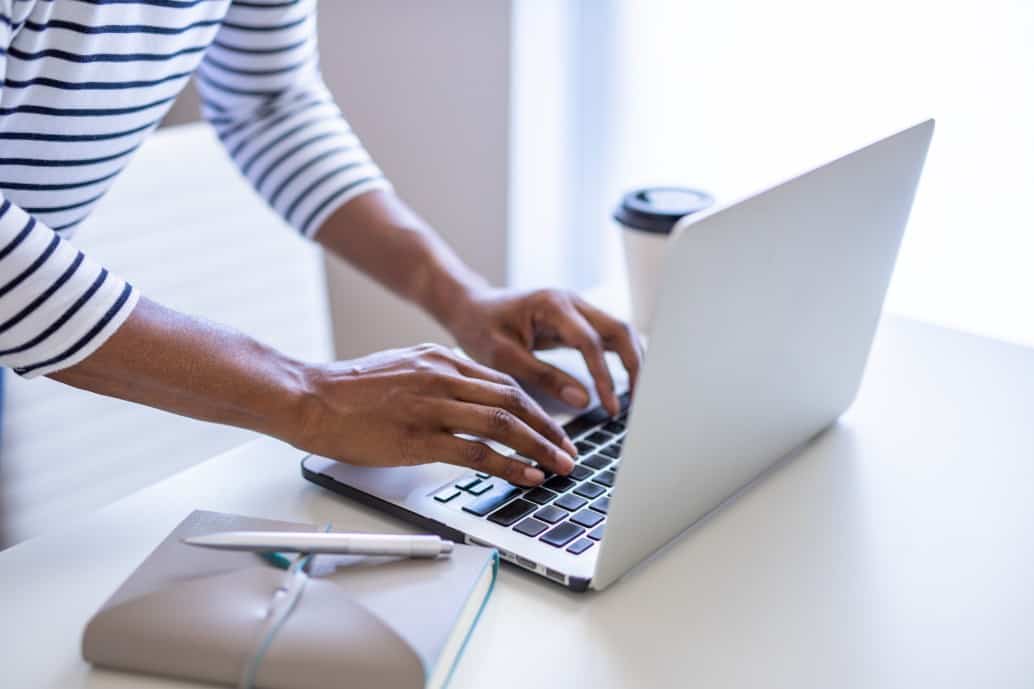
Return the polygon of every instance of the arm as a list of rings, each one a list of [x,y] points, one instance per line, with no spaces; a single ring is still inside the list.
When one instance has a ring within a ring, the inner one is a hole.
[[[285,4],[272,2],[267,8],[251,3],[232,6],[197,74],[204,112],[242,172],[269,204],[306,237],[318,236],[321,243],[397,293],[417,303],[451,331],[463,348],[478,360],[534,384],[575,406],[585,406],[589,395],[574,378],[535,359],[530,350],[567,344],[582,351],[603,403],[615,414],[619,406],[603,356],[605,348],[617,351],[634,382],[641,358],[638,342],[628,327],[569,293],[548,289],[528,294],[492,289],[463,263],[432,230],[400,202],[342,118],[318,72],[314,0]]]
[[[303,449],[348,462],[375,466],[445,461],[500,475],[512,482],[527,485],[542,481],[542,472],[491,451],[486,445],[455,437],[458,432],[488,437],[514,448],[552,471],[566,474],[571,470],[573,448],[559,427],[507,377],[439,348],[427,346],[381,353],[355,361],[310,365],[291,359],[237,332],[176,313],[137,295],[136,289],[83,255],[23,210],[0,196],[0,364],[28,377],[44,374],[67,384],[201,419],[243,427],[278,437]]]
[[[562,432],[508,377],[460,358],[445,348],[426,346],[384,352],[352,361],[313,365],[294,360],[235,331],[174,312],[143,298],[122,327],[84,361],[49,375],[66,384],[204,420],[238,426],[277,437],[302,449],[354,464],[383,466],[445,461],[498,475],[515,484],[530,485],[543,481],[542,471],[493,452],[487,445],[455,437],[458,432],[495,439],[536,460],[545,469],[565,474],[573,467],[573,448]]]
[[[219,30],[197,70],[196,81],[202,100],[202,111],[239,169],[268,204],[302,235],[309,237],[335,209],[369,190],[391,188],[340,113],[318,70],[315,0],[286,3],[270,0],[266,2],[232,3]]]
[[[0,364],[30,378],[70,366],[88,357],[127,319],[138,298],[138,293],[130,284],[93,261],[23,210],[0,195]]]
[[[464,350],[480,362],[532,384],[575,407],[584,407],[590,398],[580,383],[568,374],[533,357],[532,350],[568,345],[580,351],[593,377],[601,402],[614,415],[620,407],[603,354],[605,350],[617,351],[634,384],[641,364],[640,341],[628,326],[562,289],[527,292],[493,288],[463,262],[439,236],[391,192],[374,191],[363,195],[336,210],[316,232],[315,239],[323,246],[345,259],[400,296],[420,306],[453,334]]]
[[[509,378],[433,345],[397,350],[345,362],[310,364],[293,360],[237,332],[176,313],[144,298],[134,308],[135,292],[113,277],[108,283],[115,294],[115,316],[110,315],[112,299],[97,301],[101,321],[87,319],[75,327],[90,332],[89,346],[56,360],[52,351],[14,352],[0,364],[21,366],[75,386],[205,420],[240,426],[278,437],[303,449],[355,464],[390,465],[443,461],[476,468],[521,484],[541,482],[543,471],[494,452],[487,445],[457,437],[457,433],[484,436],[514,448],[552,472],[568,473],[574,449],[558,427]],[[364,191],[387,186],[348,132],[317,78],[311,42],[312,2],[242,3],[231,8],[212,54],[199,74],[206,110],[236,160],[274,207],[305,234],[336,207]],[[26,252],[15,262],[0,263],[0,271],[34,259]],[[32,283],[34,295],[45,289],[46,281]],[[59,334],[75,336],[78,331],[62,325]],[[63,254],[76,253],[54,238]],[[19,232],[14,222],[5,228]],[[219,82],[211,75],[222,70]]]

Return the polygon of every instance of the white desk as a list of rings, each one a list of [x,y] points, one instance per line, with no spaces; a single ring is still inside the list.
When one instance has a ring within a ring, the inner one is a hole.
[[[454,679],[454,689],[517,687],[784,687],[803,688],[1031,687],[1034,679],[1034,351],[891,318],[883,325],[859,400],[836,428],[710,521],[603,594],[574,595],[546,581],[507,567]],[[0,553],[0,685],[13,688],[182,687],[181,683],[91,670],[78,656],[79,634],[89,616],[166,533],[192,509],[201,507],[277,518],[322,521],[357,529],[404,529],[401,525],[301,481],[296,450],[264,439],[215,458],[41,538]]]

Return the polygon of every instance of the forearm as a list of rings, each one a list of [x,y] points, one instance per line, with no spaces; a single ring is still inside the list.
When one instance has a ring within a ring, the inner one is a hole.
[[[74,366],[52,373],[49,377],[70,385],[101,394],[116,397],[199,419],[242,427],[290,441],[301,417],[307,386],[306,366],[238,332],[181,314],[142,298],[126,322],[94,353]]]
[[[321,227],[315,237],[317,242],[395,293],[419,306],[442,324],[448,326],[454,310],[467,300],[472,291],[486,287],[486,281],[462,261],[435,231],[391,192],[373,191],[357,197],[334,212]]]
[[[575,450],[555,423],[507,378],[440,347],[421,347],[377,353],[356,361],[309,365],[295,361],[235,331],[180,314],[142,298],[127,320],[105,343],[80,363],[48,375],[62,383],[204,420],[247,428],[285,440],[300,449],[354,464],[377,466],[446,461],[492,473],[525,485],[542,481],[543,472],[496,453],[486,445],[454,437],[452,431],[486,437],[505,444],[538,461],[547,470],[567,474],[573,465],[569,455]]]

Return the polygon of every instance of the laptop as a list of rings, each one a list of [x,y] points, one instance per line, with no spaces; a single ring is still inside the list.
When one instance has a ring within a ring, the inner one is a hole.
[[[834,423],[852,402],[859,386],[934,127],[930,119],[740,201],[682,219],[669,241],[648,348],[634,400],[623,394],[623,412],[614,420],[597,407],[564,425],[579,450],[578,464],[570,477],[554,476],[531,490],[444,463],[395,468],[362,468],[311,455],[301,462],[304,478],[457,541],[496,547],[503,559],[577,591],[604,589],[723,504],[775,464]]]

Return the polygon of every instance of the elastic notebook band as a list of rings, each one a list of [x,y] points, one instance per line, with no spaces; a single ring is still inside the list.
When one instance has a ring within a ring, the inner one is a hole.
[[[240,689],[253,689],[258,670],[268,650],[276,636],[298,603],[309,579],[305,569],[312,555],[296,560],[285,574],[284,582],[275,592],[259,633],[255,650],[245,665],[238,685]]]
[[[314,555],[307,554],[297,558],[286,571],[281,586],[275,590],[258,636],[256,648],[244,666],[238,685],[239,689],[254,689],[254,684],[259,668],[275,638],[297,605],[309,580],[308,569]],[[328,521],[323,528],[323,532],[329,532],[333,525]]]

